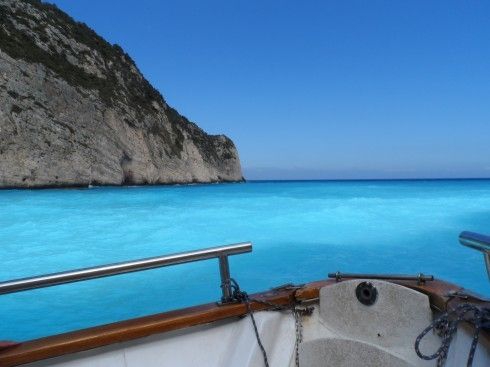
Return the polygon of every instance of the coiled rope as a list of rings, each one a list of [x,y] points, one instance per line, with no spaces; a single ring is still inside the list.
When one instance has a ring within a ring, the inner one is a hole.
[[[467,361],[467,367],[471,367],[473,362],[474,356],[478,342],[480,330],[483,328],[490,328],[490,308],[479,307],[473,304],[464,303],[459,305],[455,308],[444,313],[434,321],[416,338],[415,345],[415,350],[418,356],[425,360],[433,360],[437,358],[437,367],[443,367],[446,361],[452,340],[457,331],[458,324],[463,321],[469,322],[474,325],[474,331],[471,345]],[[438,331],[442,338],[442,343],[439,349],[433,355],[425,355],[420,350],[420,343],[424,336],[428,334],[430,330]]]

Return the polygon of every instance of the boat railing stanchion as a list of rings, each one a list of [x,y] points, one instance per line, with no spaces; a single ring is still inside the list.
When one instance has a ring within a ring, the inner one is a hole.
[[[221,283],[222,294],[221,303],[227,303],[232,301],[232,296],[231,279],[228,259],[228,255],[222,255],[218,257],[219,262],[219,266]]]
[[[488,277],[490,281],[490,236],[486,236],[481,234],[465,231],[460,234],[459,239],[460,243],[463,245],[479,251],[483,253],[484,258]]]

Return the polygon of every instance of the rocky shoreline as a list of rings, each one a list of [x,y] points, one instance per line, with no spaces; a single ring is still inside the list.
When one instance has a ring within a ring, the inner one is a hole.
[[[242,184],[248,182],[244,177],[240,180],[234,181],[220,181],[188,182],[178,182],[174,183],[170,182],[164,183],[151,183],[130,185],[120,184],[116,185],[112,184],[95,185],[91,184],[85,185],[87,184],[59,185],[47,185],[43,186],[41,185],[29,187],[21,186],[0,186],[0,191],[7,190],[39,190],[62,189],[70,190],[73,189],[84,189],[107,188],[117,188],[158,187],[189,186],[212,185],[229,185]]]

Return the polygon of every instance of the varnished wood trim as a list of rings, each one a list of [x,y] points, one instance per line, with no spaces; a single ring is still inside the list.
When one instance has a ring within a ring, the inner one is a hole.
[[[8,350],[0,351],[0,367],[9,367],[96,348],[116,343],[137,339],[155,334],[171,331],[245,315],[246,307],[242,304],[235,304],[219,305],[212,303],[199,306],[172,311],[110,324],[24,342]],[[325,280],[307,284],[299,290],[278,290],[251,295],[254,298],[261,299],[272,303],[284,305],[290,304],[295,299],[299,301],[306,301],[318,298],[320,288],[336,283],[336,280]],[[397,283],[416,290],[428,295],[431,305],[438,309],[444,309],[448,299],[445,295],[450,291],[459,290],[457,286],[438,280],[419,285],[415,282],[407,281]],[[262,310],[268,307],[262,303],[254,302],[250,305],[253,310]],[[477,299],[473,300],[479,303],[484,301]]]

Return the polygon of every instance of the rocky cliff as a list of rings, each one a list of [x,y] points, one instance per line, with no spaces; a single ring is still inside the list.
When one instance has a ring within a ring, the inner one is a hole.
[[[232,141],[224,135],[209,135],[168,105],[157,90],[145,79],[129,56],[118,45],[111,45],[84,24],[77,22],[54,6],[34,0],[0,0],[0,187],[30,187],[143,184],[237,181],[243,180],[237,151]]]

